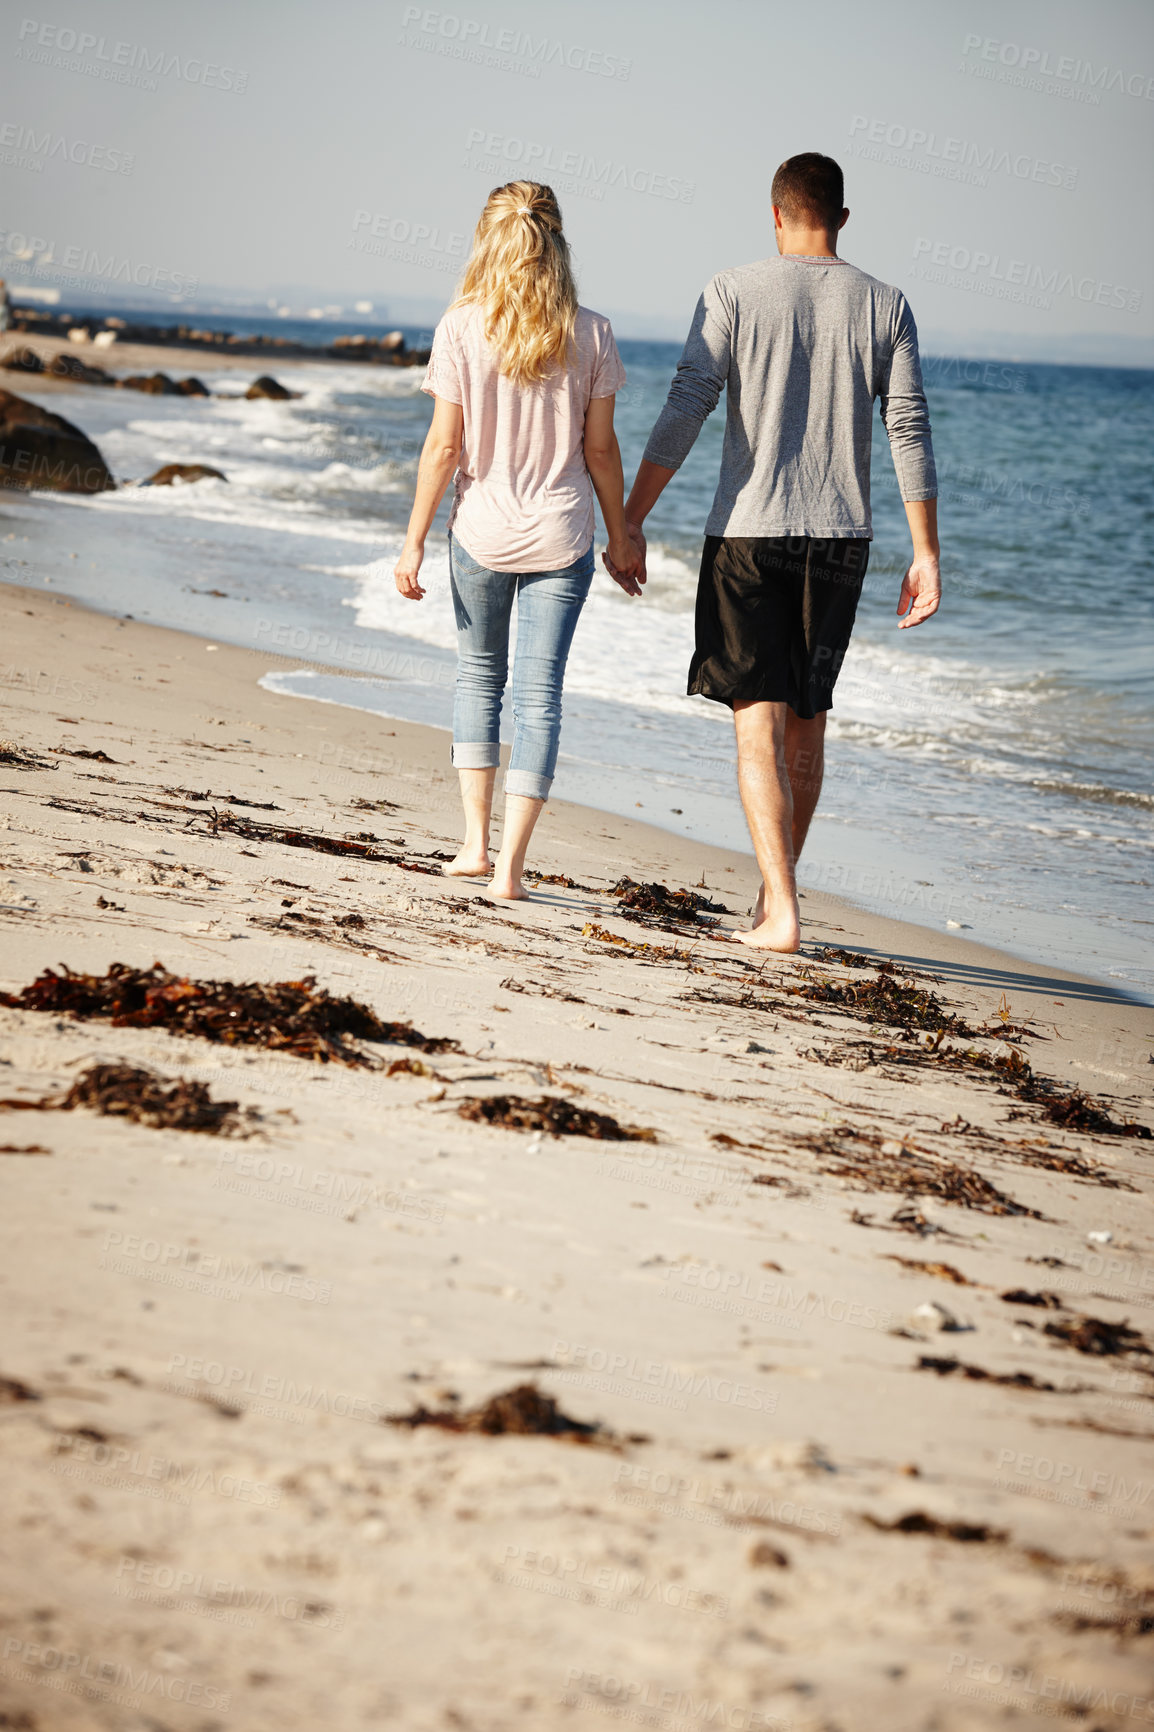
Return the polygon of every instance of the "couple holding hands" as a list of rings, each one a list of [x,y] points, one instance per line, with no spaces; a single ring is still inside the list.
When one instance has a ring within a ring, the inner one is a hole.
[[[807,152],[781,163],[771,187],[777,255],[719,273],[702,293],[665,405],[654,426],[627,502],[612,410],[625,376],[608,319],[579,305],[558,204],[548,186],[516,180],[491,192],[480,218],[459,294],[437,327],[423,389],[435,398],[405,544],[394,572],[399,593],[418,602],[424,542],[450,480],[456,489],[449,521],[450,577],[459,640],[451,759],[460,776],[466,838],[448,874],[491,877],[490,895],[520,900],[525,854],[557,765],[564,672],[573,635],[594,574],[594,493],[607,531],[606,569],[628,596],[642,596],[646,573],[644,522],[727,388],[727,414],[719,483],[705,529],[688,691],[726,704],[734,711],[740,792],[761,879],[752,929],[733,935],[752,946],[789,953],[801,945],[795,870],[821,788],[825,718],[854,623],[871,541],[869,474],[874,399],[879,400],[914,546],[897,607],[902,628],[930,618],[941,602],[935,469],[913,317],[902,293],[837,257],[837,236],[847,219],[841,169],[829,157]],[[519,611],[512,694],[514,726],[500,854],[491,861],[488,846],[513,602]]]

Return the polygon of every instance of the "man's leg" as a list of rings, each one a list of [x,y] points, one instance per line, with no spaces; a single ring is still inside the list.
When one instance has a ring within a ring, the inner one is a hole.
[[[734,699],[733,706],[737,746],[739,790],[762,880],[753,930],[734,934],[740,941],[755,947],[790,953],[800,949],[800,922],[795,882],[793,837],[794,804],[786,758],[787,704]]]
[[[820,712],[809,720],[801,718],[791,709],[787,709],[784,740],[785,758],[793,801],[792,838],[794,865],[800,856],[821,791],[824,771],[824,740],[826,712]]]

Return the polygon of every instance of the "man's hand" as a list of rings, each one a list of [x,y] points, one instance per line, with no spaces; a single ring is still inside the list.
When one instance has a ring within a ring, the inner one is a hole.
[[[925,554],[914,557],[904,576],[896,612],[900,617],[899,629],[906,629],[921,623],[937,612],[941,599],[941,582],[938,556]]]
[[[394,570],[396,586],[400,594],[406,598],[419,601],[426,594],[419,582],[419,573],[423,558],[424,546],[410,546],[406,544]]]
[[[620,545],[612,542],[602,557],[606,569],[627,595],[640,596],[646,580],[646,539],[639,525],[627,524],[628,540]]]

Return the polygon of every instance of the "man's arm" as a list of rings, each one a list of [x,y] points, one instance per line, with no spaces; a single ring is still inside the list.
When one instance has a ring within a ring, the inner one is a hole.
[[[731,329],[730,308],[714,279],[702,294],[664,406],[652,431],[625,508],[626,527],[643,557],[645,552],[644,520],[691,449],[704,423],[717,404],[729,374]]]
[[[913,544],[913,557],[903,580],[897,609],[903,629],[920,623],[937,611],[941,599],[940,558],[937,523],[937,481],[928,410],[922,382],[915,321],[904,297],[899,297],[890,363],[879,392],[880,406]]]
[[[899,630],[922,623],[937,612],[941,600],[940,555],[937,525],[937,502],[935,498],[906,502],[905,508],[913,545],[913,558],[904,576],[896,612],[901,616]]]

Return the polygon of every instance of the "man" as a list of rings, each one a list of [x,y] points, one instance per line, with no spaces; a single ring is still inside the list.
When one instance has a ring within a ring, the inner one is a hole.
[[[752,931],[736,934],[746,944],[785,953],[800,949],[800,925],[795,870],[821,788],[825,718],[851,633],[872,537],[868,496],[873,400],[879,398],[914,546],[897,607],[903,629],[929,619],[941,601],[935,469],[913,317],[903,295],[837,257],[836,236],[847,220],[841,168],[827,156],[809,152],[786,160],[774,176],[771,194],[778,256],[716,275],[702,294],[665,406],[653,429],[624,513],[630,534],[645,554],[644,520],[690,450],[725,386],[729,393],[720,480],[706,528],[696,607],[696,644],[687,691],[726,703],[734,710],[740,793],[762,879]],[[621,588],[640,595],[639,583],[620,575]]]

